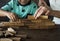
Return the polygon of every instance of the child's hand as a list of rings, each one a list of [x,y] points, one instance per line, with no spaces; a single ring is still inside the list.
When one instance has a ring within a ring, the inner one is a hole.
[[[16,17],[18,16],[13,13],[2,10],[0,10],[0,15],[3,16],[3,15],[8,17],[11,21],[15,21],[19,18]]]
[[[16,21],[17,20],[17,16],[13,13],[8,13],[7,16],[11,21]]]

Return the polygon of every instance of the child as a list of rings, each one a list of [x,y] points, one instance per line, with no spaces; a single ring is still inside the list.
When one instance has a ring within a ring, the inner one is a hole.
[[[6,4],[6,5],[1,8],[3,10],[0,10],[0,12],[2,15],[6,15],[9,19],[14,20],[16,19],[16,15],[15,17],[16,14],[19,18],[26,18],[28,14],[34,15],[35,12],[37,8],[37,5],[31,0],[11,0],[11,1]],[[4,10],[6,11],[1,11]],[[9,12],[6,12],[7,11]],[[11,12],[13,13],[10,13]]]
[[[0,15],[3,16],[3,15],[8,17],[10,20],[15,21],[17,19],[16,16],[16,15],[20,18],[26,18],[28,14],[30,15],[34,15],[35,12],[37,8],[37,5],[31,0],[11,0],[11,1],[6,4],[6,5],[1,8],[3,10],[0,10]],[[10,28],[9,29],[8,27],[9,31],[13,30],[14,33],[14,29]]]

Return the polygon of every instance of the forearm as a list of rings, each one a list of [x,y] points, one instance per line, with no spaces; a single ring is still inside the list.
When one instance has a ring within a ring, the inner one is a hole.
[[[58,11],[52,10],[50,13],[50,15],[60,18],[60,11]]]
[[[9,12],[2,10],[0,10],[1,17],[3,15],[8,17],[11,21],[13,21],[17,20],[17,18],[16,14],[12,13],[13,12]]]
[[[0,10],[0,16],[6,16],[4,12],[6,11]]]
[[[0,16],[6,16],[10,13],[12,12],[3,11],[5,10],[0,10]]]

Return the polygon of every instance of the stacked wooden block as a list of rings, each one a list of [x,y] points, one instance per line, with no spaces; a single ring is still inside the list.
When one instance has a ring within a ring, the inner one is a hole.
[[[0,23],[0,27],[6,27],[4,26],[11,27],[15,27],[19,26],[17,27],[26,26],[30,29],[47,29],[52,27],[53,29],[54,24],[55,26],[54,22],[53,22],[47,18],[49,17],[47,16],[41,16],[37,19],[33,19],[35,18],[32,16],[28,16],[28,18],[26,19],[20,19],[14,22],[2,22]]]

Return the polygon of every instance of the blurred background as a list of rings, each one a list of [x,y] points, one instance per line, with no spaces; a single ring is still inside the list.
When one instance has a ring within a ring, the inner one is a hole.
[[[0,8],[6,4],[6,3],[10,1],[11,0],[0,0]],[[37,4],[38,2],[38,0],[32,0],[35,1]]]
[[[11,0],[0,0],[0,8],[6,4],[6,3],[10,1]]]

